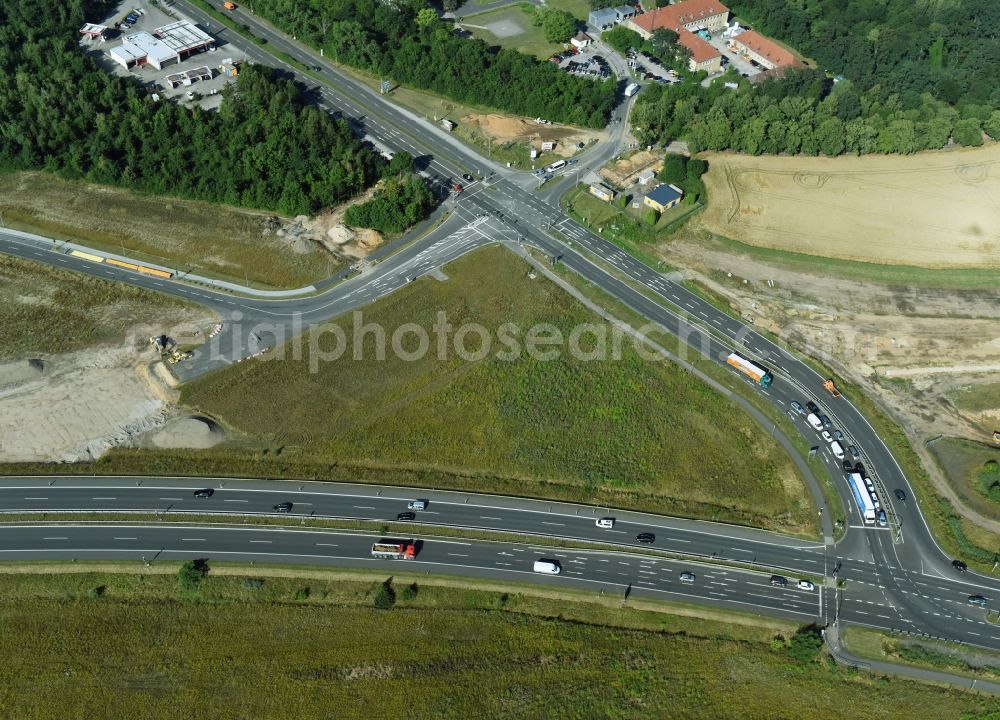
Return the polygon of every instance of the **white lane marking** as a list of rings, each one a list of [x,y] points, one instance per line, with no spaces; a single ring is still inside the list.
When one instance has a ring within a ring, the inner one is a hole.
[[[54,536],[50,537],[46,537],[42,538],[45,540],[67,540],[68,538],[69,537],[61,536]]]
[[[203,538],[183,538],[180,540],[185,541],[205,541],[205,539]]]
[[[114,537],[114,540],[117,540],[134,541],[139,539],[136,537]]]

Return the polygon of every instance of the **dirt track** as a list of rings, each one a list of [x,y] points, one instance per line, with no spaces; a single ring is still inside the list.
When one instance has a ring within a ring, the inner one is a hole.
[[[705,178],[711,200],[702,217],[706,227],[719,234],[750,244],[803,253],[886,264],[902,264],[929,267],[1000,267],[1000,143],[974,149],[960,149],[907,156],[875,156],[828,158],[790,157],[759,157],[720,153],[705,155],[711,167]]]

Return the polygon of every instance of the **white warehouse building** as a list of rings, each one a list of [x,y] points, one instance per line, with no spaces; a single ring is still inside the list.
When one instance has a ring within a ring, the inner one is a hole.
[[[124,36],[122,44],[109,50],[112,59],[126,69],[147,64],[157,69],[178,63],[192,54],[203,50],[213,43],[212,37],[188,21],[179,21],[154,30],[152,34],[142,31]]]

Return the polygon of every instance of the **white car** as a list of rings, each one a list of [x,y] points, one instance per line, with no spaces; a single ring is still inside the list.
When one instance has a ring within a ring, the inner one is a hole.
[[[684,583],[694,583],[696,578],[695,574],[685,571],[687,572],[682,572],[679,576],[680,581]]]
[[[615,522],[615,518],[609,517],[604,517],[596,520],[596,525],[598,528],[609,529],[613,529]]]
[[[547,560],[535,560],[533,568],[534,572],[545,574],[559,574],[561,571],[561,567],[557,561]]]
[[[830,443],[834,442],[833,438],[828,431],[824,430],[823,430],[821,434],[822,438],[828,443]]]
[[[411,510],[422,510],[426,509],[427,505],[427,500],[415,500],[408,503],[407,508]]]
[[[805,580],[800,580],[798,583],[798,587],[800,590],[811,591],[815,590],[815,586],[812,582]]]

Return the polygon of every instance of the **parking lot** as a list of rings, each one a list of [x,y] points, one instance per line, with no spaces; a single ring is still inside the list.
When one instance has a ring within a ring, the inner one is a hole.
[[[760,67],[756,67],[736,52],[727,48],[730,38],[724,37],[721,33],[712,35],[708,42],[722,53],[723,61],[723,71],[730,65],[740,74],[745,77],[753,77],[764,70]]]
[[[104,40],[81,37],[79,45],[107,71],[122,76],[134,77],[160,98],[175,98],[180,102],[199,103],[205,110],[217,107],[221,101],[220,89],[236,78],[224,76],[219,67],[225,62],[240,64],[245,58],[241,50],[214,36],[222,28],[218,26],[197,26],[216,40],[203,51],[196,52],[176,63],[158,69],[150,65],[136,65],[127,70],[110,57],[111,48],[122,45],[125,36],[142,31],[151,33],[158,28],[187,18],[171,8],[153,4],[146,0],[126,0],[99,22],[108,28]]]

